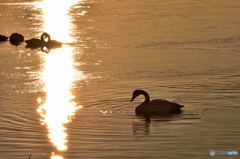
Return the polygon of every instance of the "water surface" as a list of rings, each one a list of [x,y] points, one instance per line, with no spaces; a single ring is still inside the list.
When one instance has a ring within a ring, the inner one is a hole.
[[[66,43],[62,48],[53,50],[47,54],[38,49],[34,50],[25,48],[25,44],[15,47],[6,42],[0,44],[0,158],[27,158],[31,152],[33,158],[69,159],[90,158],[173,158],[198,159],[213,158],[209,156],[209,150],[239,150],[240,133],[239,124],[240,83],[239,34],[239,12],[240,2],[229,0],[208,1],[180,0],[167,1],[157,0],[131,0],[127,1],[113,0],[72,0],[64,1],[44,0],[40,1],[28,0],[2,0],[0,4],[0,34],[9,36],[12,32],[18,32],[24,35],[26,39],[40,36],[42,32],[49,32],[52,38]],[[184,104],[183,114],[177,115],[153,118],[150,123],[141,117],[135,116],[133,108],[143,100],[141,96],[133,104],[128,104],[134,89],[144,89],[148,91],[152,98],[162,98]]]

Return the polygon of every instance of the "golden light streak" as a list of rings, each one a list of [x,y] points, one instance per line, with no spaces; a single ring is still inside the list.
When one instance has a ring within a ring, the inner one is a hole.
[[[74,97],[70,90],[74,80],[74,76],[79,73],[83,79],[84,75],[76,71],[73,66],[74,61],[73,58],[73,48],[64,44],[63,47],[59,49],[53,50],[47,55],[45,57],[44,70],[42,73],[42,79],[45,84],[46,99],[44,101],[40,97],[36,100],[40,105],[37,110],[40,114],[42,118],[41,123],[47,126],[48,131],[48,135],[49,139],[55,148],[59,151],[66,151],[68,148],[67,144],[68,142],[67,137],[66,124],[70,122],[74,116],[76,111],[81,108],[81,106],[77,106],[73,99]],[[40,3],[38,7],[42,8],[44,15],[44,31],[49,33],[53,39],[63,42],[72,42],[71,32],[72,26],[71,21],[71,17],[67,14],[69,14],[69,10],[74,3],[74,0],[45,0]],[[63,159],[63,157],[53,153],[51,157],[53,159]]]

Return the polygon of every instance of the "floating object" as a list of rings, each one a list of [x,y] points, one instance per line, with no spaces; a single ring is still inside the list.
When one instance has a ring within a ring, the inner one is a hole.
[[[150,101],[150,97],[148,93],[146,91],[142,90],[136,90],[133,92],[132,99],[129,101],[131,102],[137,97],[140,95],[144,95],[145,97],[145,101],[136,107],[135,112],[138,115],[153,115],[170,114],[174,114],[181,113],[181,108],[185,106],[179,104],[162,99],[155,99]]]
[[[10,35],[12,36],[9,37],[9,40],[10,44],[17,46],[21,44],[23,41],[24,43],[24,36],[18,33],[14,33]]]
[[[3,35],[0,35],[0,42],[3,42],[8,40],[8,37]]]

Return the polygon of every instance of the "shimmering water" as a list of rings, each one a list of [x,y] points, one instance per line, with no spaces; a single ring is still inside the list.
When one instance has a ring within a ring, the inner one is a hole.
[[[161,0],[65,0],[58,1],[50,0],[36,1],[32,0],[0,0],[0,34],[9,36],[11,33],[18,32],[24,35],[26,39],[40,36],[42,32],[48,32],[55,39],[66,43],[61,49],[52,50],[48,55],[40,50],[25,49],[25,44],[15,47],[6,42],[0,44],[0,158],[19,159],[27,158],[32,153],[32,159],[43,159],[116,158],[146,158],[199,159],[212,158],[209,154],[209,150],[239,150],[240,132],[239,124],[240,102],[240,39],[239,2],[235,0],[180,0],[165,1]],[[135,103],[128,104],[134,89],[144,89],[148,91],[152,98],[163,98],[186,105],[181,115],[153,118],[150,123],[134,115],[134,107],[144,99],[139,97]],[[229,158],[224,155],[217,158]]]

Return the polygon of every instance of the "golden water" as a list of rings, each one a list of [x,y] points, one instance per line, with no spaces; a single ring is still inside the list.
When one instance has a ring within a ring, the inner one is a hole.
[[[131,0],[127,1],[109,0],[96,1],[92,0],[44,0],[40,1],[14,0],[2,0],[0,4],[0,34],[9,36],[12,32],[18,32],[24,35],[25,39],[38,38],[44,32],[48,32],[52,38],[65,43],[62,48],[52,50],[47,54],[38,49],[34,50],[25,48],[25,44],[15,47],[6,42],[0,44],[0,158],[27,158],[31,153],[33,158],[69,159],[90,158],[185,158],[209,158],[209,150],[238,150],[240,138],[238,124],[239,118],[240,88],[239,29],[240,23],[238,19],[240,2],[227,0],[211,1],[175,0],[171,1],[153,0]],[[173,116],[153,118],[150,123],[134,114],[134,107],[144,99],[139,97],[134,103],[128,104],[134,89],[144,89],[148,91],[152,98],[163,98],[178,102],[185,105],[182,114]]]

